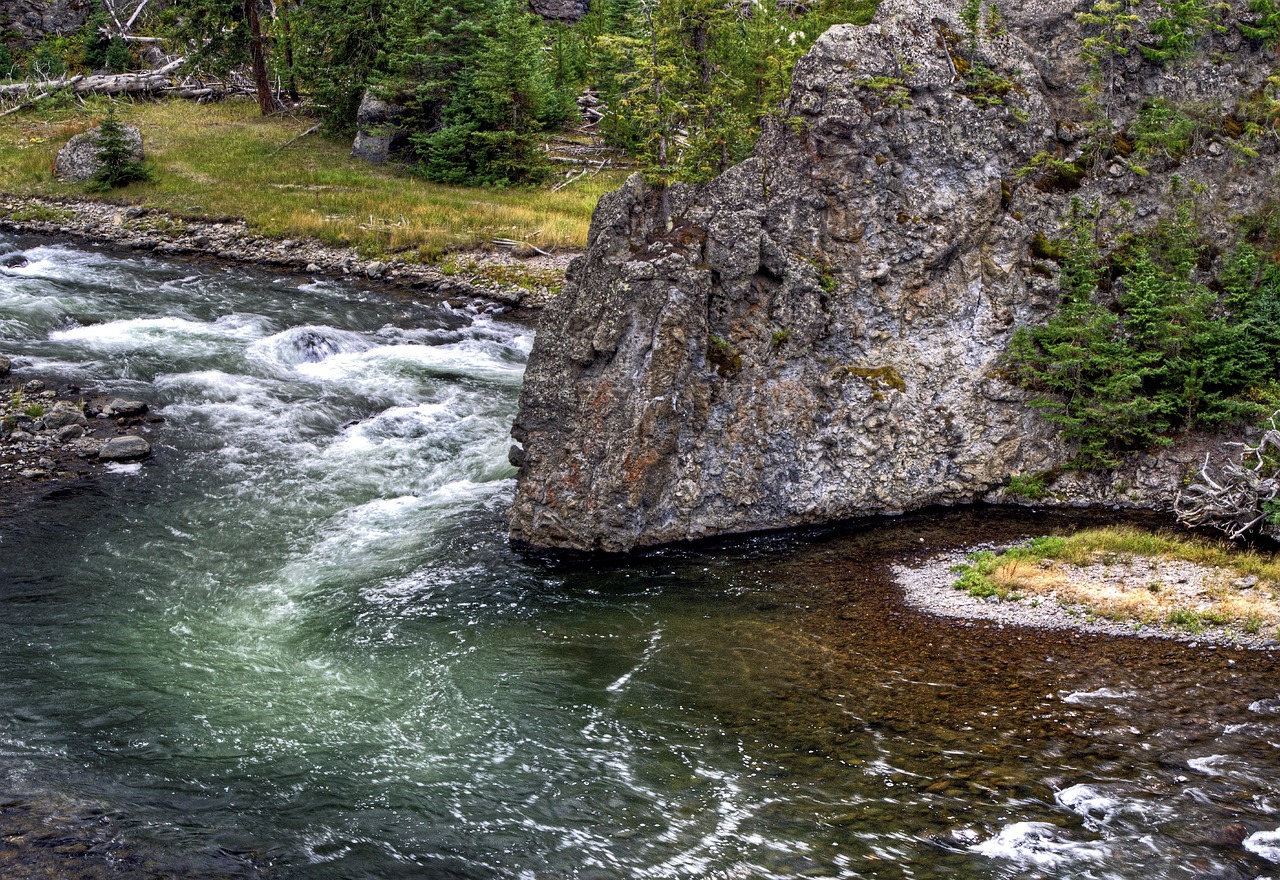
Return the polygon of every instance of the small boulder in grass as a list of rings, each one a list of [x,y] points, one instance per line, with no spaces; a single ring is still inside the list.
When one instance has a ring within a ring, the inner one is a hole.
[[[144,438],[134,435],[126,435],[111,438],[102,443],[98,451],[98,460],[110,462],[135,461],[148,457],[151,453],[151,446]]]
[[[150,174],[146,167],[141,131],[136,127],[120,123],[112,109],[99,127],[72,137],[58,152],[55,162],[55,174],[61,180],[92,183],[92,188],[104,191],[137,180],[147,180]]]

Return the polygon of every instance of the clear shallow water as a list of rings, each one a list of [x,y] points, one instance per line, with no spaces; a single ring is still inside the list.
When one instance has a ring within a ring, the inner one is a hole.
[[[552,562],[515,554],[504,543],[502,514],[512,489],[506,437],[531,337],[523,327],[340,286],[38,246],[27,269],[0,275],[0,346],[28,373],[145,398],[165,417],[151,462],[54,498],[0,533],[0,783],[29,802],[94,804],[118,837],[148,854],[146,873],[304,877],[1280,877],[1280,678],[1272,656],[1143,641],[1082,639],[929,620],[898,606],[885,576],[888,562],[968,540],[1002,540],[1047,527],[1030,515],[981,512],[925,516],[805,536],[776,536],[660,552],[626,562]]]

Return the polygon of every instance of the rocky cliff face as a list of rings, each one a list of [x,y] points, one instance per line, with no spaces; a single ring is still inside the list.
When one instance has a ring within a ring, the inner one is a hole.
[[[1014,87],[997,103],[957,75],[957,3],[885,0],[872,26],[837,26],[798,65],[788,103],[749,159],[701,188],[675,187],[663,201],[637,177],[599,203],[586,256],[571,269],[569,286],[544,316],[527,373],[511,457],[521,470],[510,520],[513,540],[539,546],[611,551],[717,534],[793,526],[997,497],[1010,475],[1057,468],[1070,454],[1001,374],[999,360],[1016,326],[1045,319],[1057,306],[1056,269],[1030,253],[1035,233],[1054,235],[1072,195],[1128,204],[1127,223],[1153,223],[1166,196],[1168,174],[1137,175],[1121,165],[1101,170],[1074,195],[1042,190],[1017,172],[1041,151],[1071,157],[1085,122],[1075,87],[1085,79],[1075,12],[1092,4],[1063,1],[1003,5],[1008,33],[981,37],[980,58]],[[1179,70],[1177,78],[1132,56],[1120,60],[1115,113],[1134,113],[1144,97],[1174,89],[1224,103],[1259,83],[1269,68],[1235,36],[1235,60]],[[1205,182],[1216,199],[1238,211],[1264,198],[1276,166],[1268,154],[1243,165],[1207,142],[1177,172]],[[1075,479],[1063,500],[1166,505],[1176,487],[1176,459],[1137,462],[1127,478]]]
[[[7,29],[16,34],[23,43],[35,42],[47,35],[72,33],[83,25],[91,10],[91,0],[3,0],[0,4],[0,19],[8,21]]]

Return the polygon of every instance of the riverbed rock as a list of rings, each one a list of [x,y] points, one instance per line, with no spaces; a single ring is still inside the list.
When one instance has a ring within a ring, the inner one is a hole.
[[[98,170],[100,163],[98,159],[99,144],[98,137],[99,130],[95,129],[73,136],[58,152],[55,161],[55,173],[59,179],[76,182],[82,182],[90,180]],[[121,125],[126,140],[134,157],[140,162],[145,159],[141,131],[135,126]]]
[[[570,267],[566,288],[545,313],[530,358],[513,435],[523,447],[509,525],[514,542],[536,546],[611,551],[720,534],[799,526],[942,505],[1001,499],[1010,475],[1056,471],[1073,455],[1003,371],[1001,359],[1017,326],[1041,323],[1058,305],[1057,267],[1037,259],[1029,245],[1037,234],[1056,236],[1074,196],[1130,206],[1124,225],[1153,224],[1168,210],[1171,169],[1114,180],[1103,170],[1070,193],[1026,170],[1041,153],[1071,158],[1082,146],[1059,139],[1090,122],[1075,87],[1087,77],[1079,56],[1082,1],[1002,2],[1008,30],[977,35],[980,60],[1012,87],[998,102],[976,93],[955,72],[957,5],[923,0],[883,0],[870,27],[837,26],[822,36],[795,69],[791,94],[749,158],[701,187],[651,188],[637,175],[596,207],[586,255]],[[1121,472],[1073,476],[1054,486],[1054,504],[1107,503],[1168,509],[1194,454],[1183,447],[1137,459]],[[1277,186],[1275,149],[1268,144],[1247,175],[1208,151],[1189,156],[1175,172],[1214,193],[1224,215],[1257,208]],[[1184,76],[1189,92],[1223,106],[1256,86],[1269,67],[1246,46],[1228,73],[1206,60]],[[1127,87],[1114,110],[1124,126],[1147,98],[1169,87],[1166,75],[1135,52],[1120,63]]]
[[[0,267],[11,269],[16,269],[23,268],[29,265],[29,260],[23,253],[9,253],[0,258]]]
[[[11,370],[11,361],[9,357],[0,356],[0,377],[7,376]]]
[[[103,442],[97,452],[97,457],[103,461],[134,461],[148,457],[151,453],[151,446],[145,439],[136,435],[125,435],[111,438]]]
[[[82,409],[75,404],[67,401],[60,401],[54,405],[50,411],[44,414],[42,420],[47,429],[56,430],[71,426],[84,426],[88,421]]]
[[[148,405],[143,401],[115,398],[108,402],[107,407],[111,410],[111,414],[115,416],[126,417],[132,417],[144,415],[148,410]]]

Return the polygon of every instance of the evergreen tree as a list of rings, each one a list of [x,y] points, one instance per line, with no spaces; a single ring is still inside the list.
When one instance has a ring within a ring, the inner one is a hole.
[[[413,138],[422,158],[422,172],[430,179],[451,183],[518,184],[536,182],[545,176],[549,168],[537,134],[546,126],[560,123],[571,111],[569,105],[554,87],[550,59],[543,47],[548,43],[545,25],[518,0],[503,0],[481,24],[483,29],[474,36],[474,56],[452,71],[441,71],[449,77],[451,95],[441,108],[439,127]]]
[[[95,140],[98,149],[96,155],[98,166],[91,180],[90,189],[96,191],[105,191],[150,178],[150,173],[144,164],[136,158],[125,132],[112,107],[100,125]]]
[[[247,64],[251,69],[259,106],[264,115],[276,112],[278,104],[271,88],[268,69],[270,41],[263,22],[270,20],[271,8],[268,0],[187,0],[167,8],[165,13],[171,35],[190,44],[190,56],[194,62],[220,75]]]
[[[303,5],[288,9],[288,45],[295,48],[293,69],[301,84],[315,99],[327,129],[333,132],[350,132],[354,127],[359,104],[366,89],[388,74],[391,22],[400,12],[398,4],[372,0],[308,0]]]

